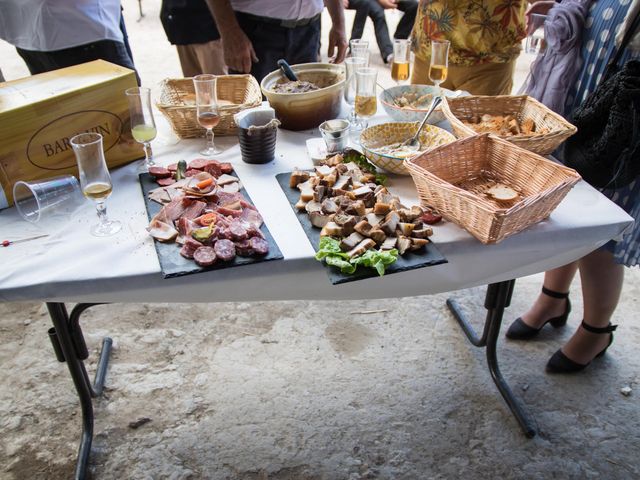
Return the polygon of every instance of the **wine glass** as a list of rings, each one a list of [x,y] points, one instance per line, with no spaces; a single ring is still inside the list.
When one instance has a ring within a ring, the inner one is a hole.
[[[448,67],[448,54],[450,42],[445,40],[443,41],[432,41],[431,46],[431,58],[429,70],[429,78],[436,86],[439,95],[442,96],[442,91],[439,85],[447,79]]]
[[[156,127],[151,107],[150,94],[150,88],[136,87],[125,90],[129,103],[129,107],[132,137],[139,143],[143,145],[145,156],[145,161],[144,168],[146,171],[150,167],[155,165],[153,158],[153,154],[150,143],[156,137],[157,133]]]
[[[344,98],[348,105],[350,105],[351,109],[348,119],[351,125],[351,128],[356,130],[362,128],[355,109],[356,85],[356,70],[366,66],[365,58],[357,57],[349,57],[344,60],[345,66],[345,75]]]
[[[367,122],[366,120],[375,114],[377,110],[376,88],[377,82],[377,70],[373,68],[364,67],[356,69],[356,87],[355,110],[357,115],[364,118],[363,127],[366,127]]]
[[[75,154],[79,171],[80,185],[85,196],[96,202],[96,207],[99,219],[99,223],[92,226],[90,230],[92,235],[101,237],[110,236],[121,230],[121,222],[108,219],[105,202],[112,192],[112,185],[110,175],[105,161],[103,149],[103,136],[97,133],[82,133],[71,138],[70,143]]]
[[[350,51],[351,57],[356,57],[363,58],[365,62],[365,66],[369,67],[369,42],[365,40],[359,39],[350,40]]]
[[[394,39],[393,46],[393,58],[391,71],[391,75],[398,85],[409,78],[410,70],[410,39]]]
[[[203,74],[193,77],[193,79],[196,95],[197,119],[199,124],[206,129],[206,135],[207,141],[205,149],[199,152],[205,156],[211,156],[222,152],[215,146],[213,128],[219,123],[220,118],[217,101],[217,76],[210,74]]]

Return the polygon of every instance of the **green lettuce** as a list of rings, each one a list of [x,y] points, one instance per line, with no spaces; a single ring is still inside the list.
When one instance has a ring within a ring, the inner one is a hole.
[[[329,265],[340,268],[341,272],[348,275],[353,274],[360,265],[366,267],[375,268],[380,277],[384,275],[386,267],[392,264],[397,260],[398,252],[395,248],[388,251],[380,251],[373,249],[368,250],[360,256],[349,259],[348,255],[340,249],[339,241],[330,237],[321,237],[318,251],[314,257],[320,261],[324,260]]]

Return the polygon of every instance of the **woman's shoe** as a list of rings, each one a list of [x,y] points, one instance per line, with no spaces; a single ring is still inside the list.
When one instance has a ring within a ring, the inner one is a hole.
[[[588,366],[591,362],[584,364],[580,364],[567,357],[561,350],[557,350],[549,360],[546,366],[546,371],[549,373],[574,373],[582,370]],[[583,320],[580,326],[591,333],[602,334],[608,333],[610,336],[609,344],[593,358],[597,358],[603,356],[613,341],[613,332],[618,326],[610,324],[606,327],[599,328],[588,325]]]
[[[543,285],[542,289],[542,293],[553,298],[560,299],[566,299],[566,307],[564,312],[562,315],[548,319],[540,328],[536,329],[528,325],[519,317],[512,323],[506,333],[506,337],[515,340],[526,340],[532,338],[539,333],[544,326],[548,323],[557,328],[565,325],[571,310],[571,304],[569,298],[569,292],[562,293],[547,289]]]

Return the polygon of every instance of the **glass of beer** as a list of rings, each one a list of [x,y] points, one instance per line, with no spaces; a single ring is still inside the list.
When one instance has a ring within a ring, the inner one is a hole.
[[[204,156],[212,156],[221,152],[221,150],[215,146],[213,129],[220,121],[220,116],[217,101],[217,76],[209,74],[203,74],[193,77],[196,96],[197,118],[199,124],[206,129],[206,144],[205,149],[199,152]]]
[[[446,80],[448,71],[448,54],[450,42],[445,40],[446,41],[432,41],[431,46],[431,58],[429,72],[429,78],[436,86],[441,96],[442,94],[440,84]]]
[[[99,219],[99,223],[92,226],[90,230],[92,235],[102,237],[113,235],[122,229],[121,222],[108,219],[105,201],[112,192],[112,185],[110,175],[105,161],[103,149],[103,136],[97,133],[82,133],[71,138],[70,142],[75,154],[79,171],[80,185],[84,195],[95,202]]]
[[[391,72],[392,78],[399,84],[409,79],[410,71],[410,39],[394,39],[393,48],[393,58]]]
[[[136,87],[125,90],[129,102],[129,106],[131,129],[132,135],[135,141],[143,145],[145,156],[145,170],[154,165],[153,155],[150,143],[156,137],[157,131],[151,107],[150,96],[150,88]]]
[[[349,57],[344,60],[345,68],[345,75],[344,98],[347,103],[352,108],[348,119],[353,130],[356,129],[362,128],[355,109],[356,87],[356,70],[366,66],[365,59],[360,57]]]
[[[377,82],[377,70],[373,68],[364,67],[356,69],[356,87],[355,108],[356,114],[365,119],[363,123],[363,128],[366,127],[366,120],[375,114],[377,110],[376,88]]]

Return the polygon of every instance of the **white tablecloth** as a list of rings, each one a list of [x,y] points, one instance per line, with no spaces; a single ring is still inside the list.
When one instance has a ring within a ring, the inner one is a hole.
[[[548,219],[496,245],[483,245],[457,226],[447,223],[435,226],[433,240],[448,260],[446,264],[334,286],[329,281],[323,266],[313,258],[314,252],[275,177],[277,173],[291,171],[294,167],[309,168],[313,165],[306,152],[305,140],[319,135],[317,131],[295,132],[279,130],[275,161],[265,165],[252,165],[242,162],[236,139],[231,137],[217,138],[216,142],[226,150],[217,159],[231,162],[285,257],[282,261],[267,262],[168,279],[163,278],[152,240],[145,231],[148,221],[136,171],[139,165],[135,163],[113,171],[114,192],[107,203],[110,216],[123,222],[123,229],[113,237],[99,238],[89,235],[89,226],[97,220],[93,204],[89,202],[68,222],[59,224],[49,237],[0,249],[0,299],[6,301],[34,300],[86,302],[196,302],[304,299],[341,299],[401,297],[443,292],[525,276],[565,264],[582,256],[622,233],[632,222],[631,217],[584,182],[578,183]],[[161,165],[197,158],[204,139],[166,143],[160,138],[154,142],[156,162]],[[21,220],[13,207],[0,212],[0,240],[22,238],[41,231]],[[417,203],[417,194],[410,177],[391,176],[389,188],[409,204]]]

